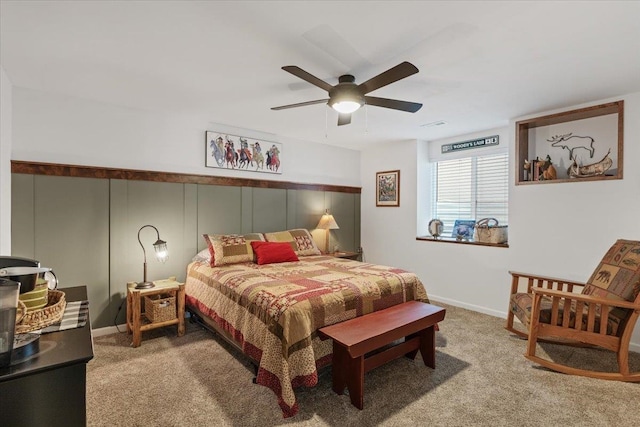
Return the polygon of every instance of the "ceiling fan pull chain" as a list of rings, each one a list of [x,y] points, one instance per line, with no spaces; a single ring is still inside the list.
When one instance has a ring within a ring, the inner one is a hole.
[[[365,104],[365,133],[368,133],[368,105]]]
[[[329,107],[325,108],[325,139],[329,138],[328,137],[328,108]]]

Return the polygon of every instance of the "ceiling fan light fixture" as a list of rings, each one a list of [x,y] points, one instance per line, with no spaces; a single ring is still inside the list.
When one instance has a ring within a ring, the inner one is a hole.
[[[333,109],[340,113],[347,114],[352,113],[359,109],[365,102],[360,102],[352,100],[344,100],[342,101],[338,101],[331,104],[330,105]]]

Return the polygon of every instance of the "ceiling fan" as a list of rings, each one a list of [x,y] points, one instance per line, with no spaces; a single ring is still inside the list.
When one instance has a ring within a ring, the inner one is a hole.
[[[423,104],[398,100],[368,96],[366,94],[412,75],[420,71],[412,64],[406,61],[358,85],[353,75],[346,74],[339,77],[339,83],[333,86],[296,66],[284,66],[282,69],[328,92],[329,98],[310,101],[270,108],[274,110],[279,110],[317,104],[326,103],[339,113],[338,126],[350,124],[351,120],[351,114],[365,104],[375,106],[399,110],[414,113],[421,108]]]

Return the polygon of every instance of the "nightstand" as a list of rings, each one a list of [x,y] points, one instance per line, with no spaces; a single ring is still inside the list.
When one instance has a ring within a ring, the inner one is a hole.
[[[140,346],[142,338],[142,332],[171,325],[177,325],[177,335],[182,336],[185,332],[184,314],[185,300],[185,287],[184,283],[177,282],[175,276],[168,279],[154,281],[155,287],[147,289],[135,289],[137,282],[128,282],[127,287],[127,332],[132,335],[132,347]]]
[[[342,258],[354,260],[360,260],[361,253],[355,252],[337,251],[339,252],[337,252],[330,253],[326,254],[337,258]]]

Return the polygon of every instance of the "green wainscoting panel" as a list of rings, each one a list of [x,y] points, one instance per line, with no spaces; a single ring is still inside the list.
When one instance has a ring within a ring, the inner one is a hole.
[[[198,250],[204,249],[207,246],[201,234],[221,234],[242,233],[242,191],[243,187],[229,186],[197,185],[197,218]]]
[[[59,288],[86,285],[90,304],[91,323],[95,327],[107,326],[110,315],[109,308],[109,181],[101,179],[49,176],[36,176],[34,181],[35,243],[35,258],[39,260],[42,266],[53,268],[59,281]]]
[[[252,218],[252,232],[270,232],[286,230],[287,222],[287,190],[281,189],[253,188],[252,195]]]
[[[340,228],[335,230],[331,230],[330,250],[333,250],[337,245],[341,250],[354,251],[359,247],[359,239],[356,239],[356,199],[354,194],[331,192],[326,193],[330,200],[330,210]]]
[[[355,244],[353,249],[357,251],[361,246],[361,194],[354,194],[354,204],[355,208],[354,213],[354,242]],[[364,251],[361,259],[364,263],[365,258]]]
[[[12,190],[11,194],[12,200],[12,214],[11,235],[12,255],[28,258],[35,258],[35,217],[34,201],[35,179],[35,175],[17,174],[12,174]]]
[[[325,191],[299,190],[288,190],[287,197],[287,222],[286,229],[305,228],[310,230],[314,230],[326,208],[325,201]]]
[[[198,233],[198,185],[194,184],[184,184],[184,219],[185,221],[183,225],[185,238],[184,245],[184,252],[183,256],[191,260],[198,251],[203,239]]]
[[[253,187],[242,187],[241,194],[241,229],[240,233],[243,234],[250,233],[254,232],[253,223],[254,212],[253,207]]]

